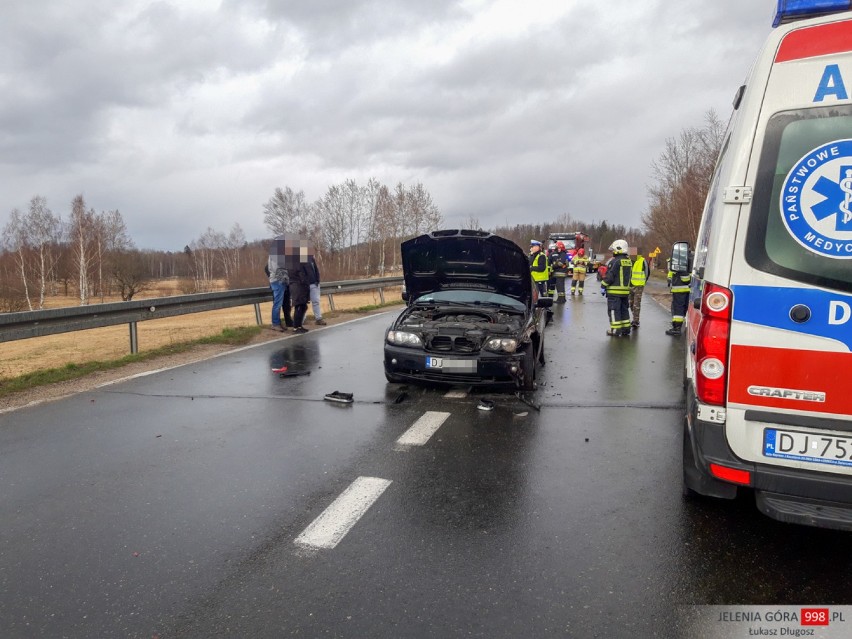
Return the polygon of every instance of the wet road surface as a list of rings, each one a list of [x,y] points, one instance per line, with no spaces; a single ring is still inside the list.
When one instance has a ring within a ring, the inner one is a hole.
[[[13,637],[454,637],[563,637],[678,636],[675,609],[683,604],[844,604],[852,602],[848,534],[780,524],[759,514],[748,494],[733,502],[681,498],[682,344],[664,335],[668,313],[645,297],[641,329],[630,339],[606,338],[605,302],[591,281],[590,293],[558,308],[546,335],[546,365],[531,407],[512,395],[386,384],[382,370],[382,338],[392,316],[384,314],[296,336],[0,416],[0,633]],[[355,393],[354,405],[330,404],[321,398],[333,390]],[[283,379],[270,370],[284,364],[311,374]],[[476,409],[481,397],[496,402],[491,413]]]

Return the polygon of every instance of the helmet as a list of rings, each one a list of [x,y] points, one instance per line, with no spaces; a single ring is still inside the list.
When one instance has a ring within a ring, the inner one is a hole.
[[[629,249],[627,242],[623,238],[615,241],[609,246],[609,250],[614,254],[627,254]]]
[[[561,241],[557,241],[556,243],[556,247],[559,251],[563,251],[565,250],[565,246],[563,242]]]
[[[579,248],[577,252],[578,255],[582,256],[586,253],[585,252],[583,248]]]

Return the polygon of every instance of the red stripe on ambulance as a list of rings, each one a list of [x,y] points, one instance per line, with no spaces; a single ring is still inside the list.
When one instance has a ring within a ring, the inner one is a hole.
[[[730,358],[728,395],[730,403],[844,415],[852,414],[852,392],[849,387],[849,379],[845,372],[852,369],[852,353],[812,351],[740,345],[732,345]],[[790,399],[769,395],[757,395],[748,391],[755,386],[764,389],[780,389],[800,391],[807,394],[824,394],[824,402],[805,399]]]
[[[847,21],[832,23],[792,31],[783,39],[775,58],[776,63],[803,59],[852,51],[852,21]]]

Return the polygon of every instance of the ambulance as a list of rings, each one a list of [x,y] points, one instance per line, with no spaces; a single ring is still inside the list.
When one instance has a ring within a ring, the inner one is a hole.
[[[760,512],[784,522],[852,531],[852,98],[852,0],[779,0],[772,32],[743,87],[739,88],[705,206],[695,247],[679,242],[672,249],[672,268],[692,269],[692,288],[687,316],[685,383],[687,398],[683,452],[684,494],[733,499],[742,489],[753,493]]]

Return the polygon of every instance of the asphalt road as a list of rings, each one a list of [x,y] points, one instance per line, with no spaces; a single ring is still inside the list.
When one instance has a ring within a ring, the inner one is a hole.
[[[639,333],[628,339],[606,338],[605,304],[592,280],[589,294],[558,308],[546,336],[546,365],[531,406],[510,395],[385,384],[381,365],[383,332],[392,315],[384,314],[280,340],[0,416],[0,634],[4,637],[678,637],[677,606],[695,604],[852,604],[848,534],[781,524],[758,514],[749,494],[731,503],[681,498],[682,343],[664,335],[669,315],[646,296]],[[321,398],[333,390],[355,393],[354,405],[332,405]],[[311,374],[282,379],[270,370],[284,364]],[[491,413],[476,409],[483,396],[497,403]]]

